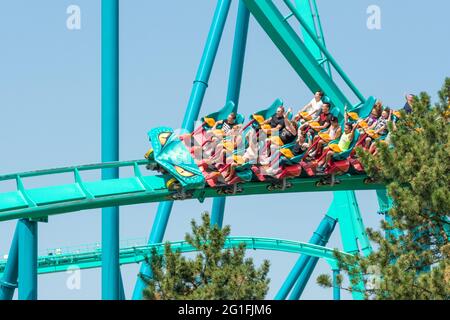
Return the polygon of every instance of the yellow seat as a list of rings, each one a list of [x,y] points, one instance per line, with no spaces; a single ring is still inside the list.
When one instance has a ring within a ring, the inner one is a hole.
[[[253,119],[259,123],[261,126],[265,120],[263,116],[255,114],[253,115]]]
[[[318,134],[320,138],[326,142],[332,141],[331,140],[331,136],[330,138],[329,134],[325,133],[322,133],[322,132]]]
[[[290,159],[294,157],[294,155],[290,149],[284,148],[279,151],[287,158]]]
[[[322,130],[320,129],[315,127],[319,127],[320,125],[318,122],[314,121],[309,123],[310,127],[311,127],[315,130],[318,131]]]
[[[360,127],[364,129],[368,127],[368,125],[366,121],[364,120],[363,120],[358,123]]]
[[[274,143],[280,146],[284,145],[284,144],[280,137],[278,136],[273,136],[269,138],[271,139],[270,140]]]
[[[328,146],[333,152],[338,153],[342,152],[342,150],[339,146],[338,144],[331,144]]]
[[[242,156],[238,155],[233,155],[233,159],[236,164],[241,165],[245,163],[245,162]]]
[[[230,141],[224,141],[223,144],[226,150],[227,149],[229,151],[233,151],[234,149],[234,143]]]
[[[375,130],[369,129],[371,130],[366,130],[366,132],[371,138],[376,139],[380,137],[379,134],[375,133]]]
[[[355,121],[359,119],[359,115],[355,112],[349,112],[347,113],[350,118],[351,119]]]
[[[213,118],[209,118],[206,117],[205,116],[204,121],[209,127],[213,127],[214,126],[216,122]]]
[[[313,120],[312,119],[312,117],[307,113],[309,112],[301,112],[300,114],[304,120],[305,119],[307,121]]]
[[[144,158],[147,159],[148,159],[151,154],[152,152],[153,154],[153,149],[151,148],[145,153]]]
[[[272,127],[268,124],[265,124],[260,127],[265,130],[270,130],[271,128]]]
[[[401,113],[398,111],[394,111],[393,114],[395,116],[398,118],[402,117],[401,116]]]

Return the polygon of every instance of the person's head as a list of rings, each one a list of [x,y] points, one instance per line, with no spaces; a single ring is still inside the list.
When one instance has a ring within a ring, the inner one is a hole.
[[[236,119],[236,114],[233,112],[232,112],[228,115],[227,120],[230,123],[234,123]]]
[[[374,106],[371,112],[372,115],[378,118],[381,115],[382,111],[382,103],[381,101],[377,101]]]
[[[381,116],[385,119],[388,119],[390,111],[388,108],[385,108],[382,112]]]
[[[408,94],[407,96],[406,94],[406,99],[409,104],[412,105],[413,101],[415,96],[412,94]]]
[[[338,126],[338,118],[334,116],[333,115],[330,119],[331,126],[335,127]]]
[[[285,112],[284,106],[280,106],[277,108],[276,115],[278,118],[284,116],[284,110]]]
[[[315,93],[315,97],[314,95],[316,101],[319,101],[323,98],[324,94],[321,90],[319,90]]]
[[[324,114],[328,114],[330,110],[330,104],[328,103],[324,103],[322,106],[322,111]]]
[[[344,128],[344,132],[347,134],[351,132],[353,128],[353,126],[350,122],[346,122],[348,123],[345,123]]]

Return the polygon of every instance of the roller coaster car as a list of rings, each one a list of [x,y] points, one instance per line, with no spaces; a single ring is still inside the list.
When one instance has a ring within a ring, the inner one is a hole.
[[[152,145],[153,149],[146,154],[146,158],[149,159],[149,165],[157,169],[163,170],[172,176],[166,183],[167,188],[172,191],[194,189],[203,186],[205,181],[201,171],[195,163],[189,151],[184,144],[171,128],[165,127],[160,127],[152,129],[148,133],[149,139]]]

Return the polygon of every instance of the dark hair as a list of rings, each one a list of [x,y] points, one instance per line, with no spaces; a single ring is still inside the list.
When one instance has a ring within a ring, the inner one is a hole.
[[[234,112],[232,112],[228,115],[232,116],[233,119],[236,119],[236,113]]]
[[[324,105],[322,106],[325,106],[329,108],[330,109],[331,108],[330,103],[326,102],[322,104]]]
[[[331,118],[330,116],[330,121],[333,122],[337,122],[338,120],[338,118],[334,116],[332,116]]]
[[[351,128],[353,128],[353,127],[352,123],[348,122],[347,123],[346,121],[345,126],[347,126]]]
[[[322,98],[324,96],[324,92],[320,90],[318,90],[317,93],[319,93],[319,94]]]

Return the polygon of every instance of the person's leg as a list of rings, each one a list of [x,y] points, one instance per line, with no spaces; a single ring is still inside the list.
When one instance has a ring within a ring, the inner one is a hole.
[[[223,145],[221,143],[216,146],[216,151],[214,155],[206,162],[209,164],[223,164],[224,155],[226,150],[225,149]]]
[[[374,155],[375,155],[377,151],[376,143],[374,142],[370,145],[369,152]]]
[[[316,149],[316,156],[319,157],[322,153],[323,147],[325,143],[326,145],[326,142],[325,141],[321,139],[318,143]]]
[[[326,166],[327,165],[334,154],[334,152],[332,151],[328,151],[328,152],[325,157],[325,163],[324,161],[323,166]]]
[[[323,167],[331,158],[333,155],[335,153],[328,148],[325,148],[324,151],[325,157],[320,161],[319,161],[318,165],[319,167]]]
[[[367,137],[365,140],[365,147],[363,147],[367,150],[368,148],[369,150],[370,144],[372,140],[370,137]]]
[[[226,183],[227,182],[230,182],[233,178],[235,174],[235,169],[237,165],[236,163],[232,163],[229,167],[227,176],[225,177],[224,175]]]

